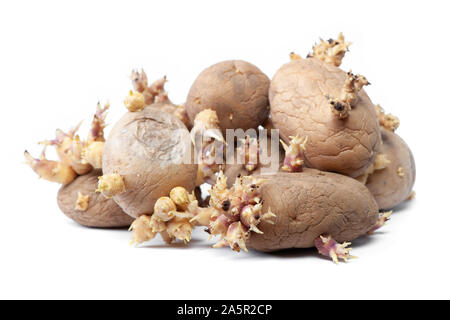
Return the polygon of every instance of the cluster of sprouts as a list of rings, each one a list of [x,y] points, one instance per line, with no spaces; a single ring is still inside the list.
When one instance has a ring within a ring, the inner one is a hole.
[[[269,207],[268,212],[262,212],[263,204],[261,196],[261,186],[267,180],[250,176],[238,176],[230,189],[227,188],[227,179],[221,171],[217,178],[216,183],[210,191],[211,196],[210,201],[210,207],[214,209],[214,213],[211,217],[211,219],[207,232],[213,236],[220,235],[220,240],[213,246],[216,247],[230,246],[233,250],[238,251],[242,250],[247,251],[245,243],[250,236],[252,232],[259,233],[263,233],[258,227],[262,220],[273,224],[276,217]]]
[[[376,111],[378,119],[380,126],[392,132],[393,132],[399,127],[400,123],[399,119],[395,116],[391,114],[386,114],[383,108],[379,105],[376,106]]]
[[[339,97],[331,97],[327,95],[326,97],[330,104],[332,112],[340,119],[344,119],[347,118],[352,104],[356,99],[360,90],[361,90],[363,86],[370,84],[364,76],[358,75],[354,75],[350,70],[347,74],[347,78],[341,93]],[[338,67],[340,66],[351,42],[346,42],[342,33],[340,33],[337,39],[329,39],[327,41],[320,39],[320,43],[313,46],[313,52],[307,55],[307,58],[315,58]],[[301,56],[291,51],[290,56],[291,61],[302,59]]]
[[[151,240],[159,233],[167,243],[171,243],[175,238],[186,242],[190,240],[192,231],[195,226],[205,226],[210,236],[220,236],[220,240],[212,247],[230,246],[234,251],[247,250],[246,243],[252,232],[263,233],[257,227],[262,220],[272,224],[276,216],[269,210],[263,214],[260,189],[265,180],[248,176],[237,178],[232,188],[228,189],[226,185],[226,178],[221,170],[218,175],[216,183],[210,191],[211,197],[207,208],[200,208],[194,194],[189,194],[183,187],[177,187],[171,190],[169,197],[160,197],[155,204],[153,215],[143,215],[137,218],[130,227],[133,232],[132,242],[137,244]]]
[[[166,76],[153,82],[149,87],[148,84],[148,79],[146,74],[143,70],[140,72],[133,70],[131,76],[132,83],[134,91],[130,89],[128,96],[125,98],[124,103],[129,112],[137,112],[143,110],[145,107],[155,103],[166,103],[172,105],[168,97],[168,94],[164,87],[167,80]],[[173,112],[169,111],[185,124],[188,129],[191,127],[189,118],[183,104],[177,106],[173,105]]]
[[[132,83],[137,95],[141,94],[145,105],[150,105],[156,102],[168,102],[168,96],[166,90],[165,92],[164,86],[167,80],[166,76],[153,82],[149,87],[148,83],[148,79],[146,74],[143,69],[141,72],[133,70],[130,77],[131,77]]]
[[[309,58],[313,57],[328,63],[335,65],[336,67],[340,66],[344,57],[346,52],[348,51],[348,47],[353,43],[349,42],[346,42],[342,33],[340,33],[337,39],[330,39],[327,41],[320,39],[320,43],[313,46],[313,52],[307,55],[308,59]],[[299,58],[294,53],[294,58]],[[291,53],[291,60],[293,56]]]
[[[67,184],[74,180],[77,176],[86,174],[94,168],[99,170],[102,166],[102,157],[104,142],[104,132],[106,115],[109,108],[109,103],[105,104],[102,108],[99,102],[92,121],[88,136],[86,140],[81,140],[80,136],[76,134],[79,129],[81,122],[75,127],[66,132],[59,129],[56,130],[56,134],[54,139],[40,142],[44,147],[42,152],[39,158],[32,157],[26,150],[24,154],[27,163],[41,178],[62,184]],[[46,148],[50,146],[54,147],[60,161],[46,159]]]
[[[190,241],[193,228],[197,225],[208,225],[212,213],[212,209],[199,207],[197,199],[193,193],[189,194],[185,188],[181,187],[176,187],[171,190],[169,197],[162,197],[157,200],[154,206],[154,211],[152,215],[142,215],[133,222],[130,228],[133,232],[133,237],[131,242],[138,244],[151,240],[159,233],[166,243],[170,243],[176,239],[184,241],[186,243]]]

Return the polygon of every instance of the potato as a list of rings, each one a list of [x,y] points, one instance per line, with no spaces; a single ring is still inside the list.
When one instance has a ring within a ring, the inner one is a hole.
[[[305,162],[307,166],[321,170],[341,173],[353,177],[361,175],[373,162],[380,148],[381,139],[377,117],[374,106],[364,90],[360,90],[354,101],[346,118],[339,118],[331,107],[332,97],[339,97],[342,93],[344,87],[351,76],[333,65],[325,63],[315,58],[294,60],[282,66],[273,77],[269,91],[271,119],[275,128],[279,129],[281,138],[287,142],[290,136],[308,136],[305,154]]]
[[[193,163],[192,158],[193,152],[189,133],[184,124],[172,114],[163,112],[158,108],[149,106],[138,112],[128,112],[115,124],[105,144],[103,154],[103,174],[118,174],[123,178],[125,191],[113,197],[117,204],[128,214],[135,217],[145,214],[151,214],[156,200],[160,197],[168,195],[171,189],[179,185],[190,191],[194,189],[197,170],[197,165]]]
[[[385,168],[381,170],[377,170],[368,177],[366,185],[376,200],[380,209],[390,209],[407,199],[410,195],[415,181],[415,164],[413,155],[408,146],[398,135],[391,131],[382,128],[381,132],[383,144],[380,152],[385,155],[389,162]]]
[[[79,176],[69,184],[61,187],[57,197],[58,205],[64,214],[81,225],[92,227],[110,228],[113,227],[127,227],[132,223],[133,219],[122,211],[122,209],[112,199],[108,199],[96,191],[98,178],[102,174],[101,170],[95,170],[83,176]]]
[[[212,109],[216,111],[220,121],[220,125],[225,135],[225,129],[236,129],[240,128],[244,130],[251,128],[256,128],[263,123],[269,113],[268,90],[270,82],[269,78],[264,74],[255,66],[247,62],[239,60],[231,60],[215,64],[202,71],[193,84],[188,95],[186,103],[186,110],[191,121],[193,123],[196,114],[205,109]]]
[[[185,105],[176,105],[169,101],[165,101],[167,102],[157,102],[151,105],[153,107],[158,108],[162,111],[167,112],[174,115],[185,124],[186,127],[190,130],[192,127],[190,120],[186,113],[184,106]]]
[[[305,248],[314,247],[314,240],[321,235],[328,234],[338,242],[350,241],[366,233],[376,224],[378,217],[378,207],[372,195],[364,185],[353,179],[342,175],[305,168],[302,173],[279,173],[273,176],[261,176],[269,179],[262,186],[263,213],[270,209],[276,216],[275,225],[263,221],[257,226],[264,234],[253,233],[248,241],[248,247],[261,251],[272,251],[290,248]]]

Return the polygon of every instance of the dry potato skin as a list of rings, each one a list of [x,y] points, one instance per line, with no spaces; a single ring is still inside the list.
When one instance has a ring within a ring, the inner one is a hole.
[[[170,102],[159,102],[152,104],[151,107],[158,108],[162,111],[167,112],[171,114],[173,114],[175,111],[177,107],[177,106]]]
[[[373,195],[378,204],[381,209],[390,209],[407,199],[411,193],[415,180],[415,162],[411,151],[406,143],[395,133],[382,128],[381,133],[383,143],[381,153],[385,154],[390,162],[386,168],[376,171],[368,177],[366,185]],[[404,175],[400,176],[397,171],[400,167],[403,168]]]
[[[255,66],[247,62],[239,60],[231,60],[218,63],[209,67],[202,71],[193,84],[188,95],[186,103],[186,110],[191,121],[193,121],[197,113],[209,108],[216,111],[220,121],[220,126],[225,134],[225,129],[241,129],[246,130],[250,128],[256,128],[267,118],[269,111],[268,91],[270,83],[270,79]]]
[[[263,221],[258,227],[265,233],[261,234],[252,233],[248,242],[248,247],[261,251],[272,251],[290,248],[308,248],[314,246],[314,240],[322,234],[329,234],[338,242],[350,241],[366,233],[376,223],[378,216],[378,208],[376,203],[369,191],[364,185],[353,179],[342,175],[305,168],[302,173],[279,173],[273,176],[262,176],[270,180],[262,185],[263,212],[267,212],[269,206],[276,215],[276,220],[274,225]]]
[[[190,191],[194,189],[197,170],[197,164],[183,164],[183,158],[191,151],[190,136],[184,124],[172,114],[162,111],[157,107],[149,106],[138,112],[128,112],[115,124],[105,144],[103,155],[103,174],[117,173],[123,177],[126,191],[113,197],[126,213],[134,217],[152,213],[154,204],[159,197],[167,196],[172,188],[180,185]]]
[[[321,170],[341,173],[353,177],[361,175],[374,160],[380,148],[380,131],[374,106],[365,92],[361,90],[347,118],[340,120],[333,114],[326,96],[339,97],[348,74],[336,67],[313,58],[291,61],[280,68],[276,73],[271,83],[269,94],[272,121],[275,127],[280,130],[280,136],[287,142],[290,136],[308,136],[309,139],[305,153],[305,161],[307,166]]]
[[[57,199],[58,205],[65,215],[80,224],[85,226],[92,227],[108,228],[117,227],[127,227],[132,223],[133,218],[124,213],[122,209],[115,203],[113,199],[107,199],[100,193],[96,192],[98,177],[102,175],[101,170],[94,170],[87,174],[77,177],[74,181],[67,185],[61,187],[58,193]],[[89,203],[86,211],[82,211],[75,210],[75,206],[78,196],[78,191],[83,194],[89,196]]]

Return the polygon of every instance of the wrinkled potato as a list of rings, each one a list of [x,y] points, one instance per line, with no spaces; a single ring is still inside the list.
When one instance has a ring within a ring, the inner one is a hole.
[[[193,163],[192,158],[193,152],[189,133],[184,124],[172,114],[163,112],[158,108],[149,106],[138,112],[128,112],[115,124],[105,144],[103,154],[103,174],[118,174],[123,178],[125,192],[112,196],[117,204],[128,214],[134,217],[153,213],[153,207],[157,199],[168,194],[173,187],[180,186],[184,187],[191,192],[195,186],[197,170],[197,165]]]
[[[110,228],[115,227],[127,227],[132,223],[133,218],[124,213],[120,207],[111,199],[107,199],[101,194],[95,191],[97,186],[98,177],[102,174],[101,170],[95,170],[83,176],[79,176],[69,184],[61,187],[57,197],[58,205],[64,214],[81,225],[92,227]]]
[[[389,162],[384,169],[374,171],[368,178],[366,185],[376,200],[380,209],[390,209],[407,199],[410,195],[415,181],[415,163],[413,155],[407,144],[394,132],[382,128],[381,132],[383,144],[382,145],[381,153],[384,154]]]
[[[216,111],[220,121],[220,126],[225,134],[226,129],[241,129],[246,130],[250,128],[256,128],[265,121],[269,112],[268,92],[270,81],[268,77],[264,74],[255,66],[247,62],[239,60],[231,60],[218,63],[211,66],[202,71],[193,84],[188,95],[186,103],[186,110],[192,123],[196,115],[201,111],[207,109],[212,109]]]
[[[330,97],[339,97],[350,75],[331,64],[326,63],[314,58],[294,60],[282,66],[274,76],[269,90],[270,108],[271,119],[275,128],[279,129],[281,138],[287,142],[290,136],[301,136],[308,137],[305,154],[305,162],[307,166],[321,170],[335,172],[354,177],[361,175],[373,162],[380,148],[381,139],[377,117],[374,106],[364,90],[360,90],[354,100],[346,118],[339,118],[331,107]]]
[[[302,173],[279,173],[273,176],[261,176],[268,179],[262,186],[263,213],[270,209],[276,216],[275,225],[263,221],[258,227],[264,234],[253,233],[248,241],[248,247],[261,251],[272,251],[290,248],[305,248],[314,247],[314,240],[321,235],[328,234],[338,242],[350,241],[368,232],[376,223],[378,219],[378,207],[372,195],[364,185],[353,179],[342,175],[305,168]]]

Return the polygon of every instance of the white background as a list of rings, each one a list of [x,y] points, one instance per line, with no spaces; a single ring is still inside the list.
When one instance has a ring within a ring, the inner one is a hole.
[[[0,101],[2,113],[0,129],[2,138],[0,191],[0,298],[195,298],[234,299],[355,298],[449,298],[449,242],[450,210],[448,205],[450,105],[449,88],[449,24],[447,1],[272,1],[229,1],[123,1],[2,1],[0,5]],[[25,147],[37,155],[40,149],[35,142],[53,136],[56,127],[66,129],[85,118],[85,131],[97,102],[110,100],[112,107],[108,123],[114,123],[125,111],[122,102],[131,86],[128,76],[132,68],[144,68],[152,80],[167,74],[169,81],[167,86],[172,101],[182,104],[194,79],[203,68],[225,59],[242,59],[252,62],[270,77],[288,58],[289,52],[295,51],[305,56],[318,38],[335,37],[341,31],[354,43],[341,68],[365,75],[372,84],[367,90],[373,101],[401,118],[399,132],[414,152],[417,166],[416,200],[400,207],[386,226],[374,235],[354,241],[354,254],[360,258],[336,265],[311,250],[300,250],[276,254],[236,253],[228,249],[212,249],[200,229],[190,245],[166,246],[158,239],[141,248],[129,247],[130,234],[124,230],[100,230],[81,227],[64,216],[55,204],[58,185],[38,179],[22,161]]]

